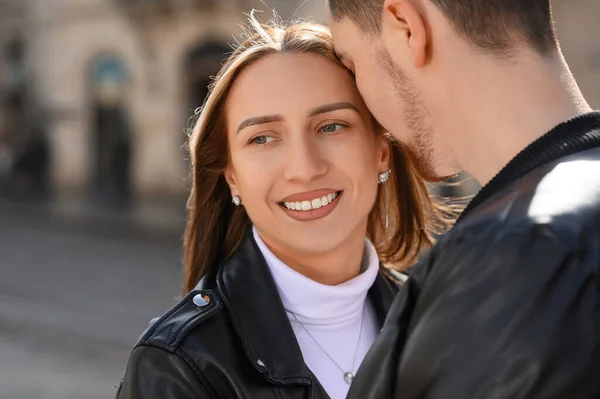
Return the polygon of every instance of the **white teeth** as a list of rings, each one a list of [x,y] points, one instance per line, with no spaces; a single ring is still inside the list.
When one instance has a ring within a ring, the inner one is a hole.
[[[291,210],[302,211],[307,211],[313,209],[317,209],[323,207],[327,205],[337,198],[338,194],[337,192],[335,193],[331,193],[325,196],[308,201],[285,202],[283,203],[286,208]]]

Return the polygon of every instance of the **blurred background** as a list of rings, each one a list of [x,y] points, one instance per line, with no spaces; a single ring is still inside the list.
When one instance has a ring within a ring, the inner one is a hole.
[[[323,0],[268,0],[268,7],[257,0],[0,0],[0,399],[96,399],[113,397],[132,346],[150,318],[160,315],[176,301],[180,291],[182,253],[180,239],[184,225],[188,166],[182,148],[186,138],[184,131],[194,110],[202,104],[210,78],[216,74],[245,13],[254,8],[266,10],[273,6],[285,20],[294,16],[324,22]],[[555,0],[554,12],[563,51],[588,100],[596,108],[600,107],[600,27],[596,22],[600,12],[599,0]],[[479,188],[465,177],[463,185],[444,188],[444,194],[470,194]]]

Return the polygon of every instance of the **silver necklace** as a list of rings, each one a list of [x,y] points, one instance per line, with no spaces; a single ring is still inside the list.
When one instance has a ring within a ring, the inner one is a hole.
[[[297,317],[295,313],[285,310],[292,315],[296,321],[304,330],[315,343],[321,350],[335,365],[343,374],[344,381],[350,386],[355,376],[355,366],[358,350],[362,335],[366,302],[365,303],[362,314],[359,334],[355,349],[353,362],[351,366],[351,370],[345,371],[333,358],[319,343],[304,325]]]

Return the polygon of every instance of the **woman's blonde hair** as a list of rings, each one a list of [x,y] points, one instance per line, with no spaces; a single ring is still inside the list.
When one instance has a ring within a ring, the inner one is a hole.
[[[208,95],[192,130],[188,143],[191,160],[190,180],[191,190],[187,204],[188,217],[184,240],[184,259],[185,266],[184,293],[191,291],[203,276],[213,268],[218,266],[235,250],[242,238],[249,222],[243,206],[237,207],[232,204],[230,190],[224,176],[224,171],[228,163],[229,153],[225,119],[225,104],[230,90],[240,72],[249,65],[269,55],[308,53],[323,57],[343,67],[335,55],[332,37],[327,27],[311,23],[301,22],[286,26],[273,22],[261,25],[251,13],[250,27],[246,32],[245,39],[231,54],[210,86]],[[443,209],[432,200],[423,181],[418,178],[412,165],[400,146],[390,139],[391,152],[390,165],[392,172],[387,183],[387,209],[390,227],[385,228],[386,208],[386,197],[383,184],[379,185],[378,197],[369,217],[367,235],[375,246],[382,262],[387,266],[401,269],[411,265],[422,250],[432,244],[431,233],[438,231],[444,227]]]

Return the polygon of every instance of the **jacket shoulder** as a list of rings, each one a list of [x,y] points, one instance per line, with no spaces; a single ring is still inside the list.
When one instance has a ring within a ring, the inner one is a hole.
[[[548,228],[560,236],[575,237],[584,232],[600,235],[600,215],[600,147],[563,158],[538,168],[512,183],[504,189],[493,195],[467,215],[453,230],[463,230],[478,231],[483,227],[494,226],[497,231],[515,228],[530,228],[537,229],[541,226]]]
[[[190,292],[183,298],[172,308],[152,323],[142,335],[139,340],[138,345],[149,345],[158,347],[173,351],[177,349],[192,330],[209,320],[223,308],[222,300],[217,290],[202,290],[198,289]]]

